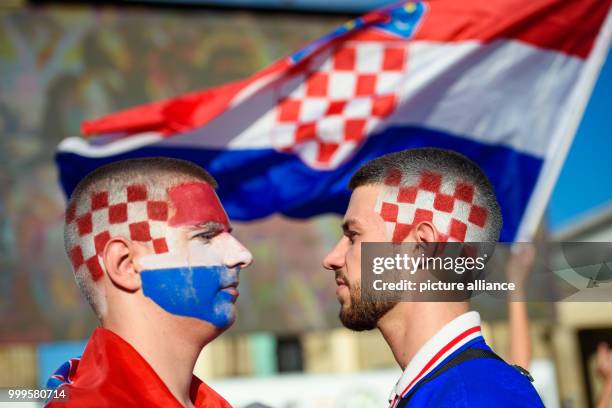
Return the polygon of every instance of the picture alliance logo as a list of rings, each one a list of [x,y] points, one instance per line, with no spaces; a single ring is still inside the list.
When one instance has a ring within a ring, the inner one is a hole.
[[[361,254],[361,283],[362,295],[365,299],[389,301],[462,301],[472,297],[483,295],[501,299],[511,298],[517,301],[608,301],[612,280],[612,244],[608,242],[603,243],[587,242],[564,242],[549,244],[536,254],[528,283],[519,276],[508,272],[505,266],[513,253],[519,253],[521,245],[531,245],[527,243],[514,243],[510,245],[486,243],[446,243],[362,243]]]

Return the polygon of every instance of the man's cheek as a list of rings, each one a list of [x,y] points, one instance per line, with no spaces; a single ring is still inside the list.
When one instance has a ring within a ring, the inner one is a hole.
[[[357,271],[358,273],[360,266],[360,243],[353,245],[351,249],[347,253],[346,262],[348,270],[353,274]]]
[[[223,248],[209,242],[198,239],[193,239],[187,245],[187,252],[190,264],[201,266],[220,266],[224,265],[223,258]]]
[[[165,270],[161,269],[145,271],[141,274],[143,293],[168,313],[178,316],[190,317],[209,322],[218,327],[225,327],[231,323],[233,297],[228,293],[220,291],[219,283],[221,274],[225,271],[218,267],[184,267]]]
[[[214,238],[207,246],[209,253],[207,256],[224,265],[231,265],[238,264],[252,258],[252,255],[246,247],[245,247],[230,234],[225,231]]]
[[[135,262],[142,272],[159,269],[170,269],[184,267],[189,267],[189,261],[185,254],[180,254],[176,252],[167,252],[162,254],[149,254],[136,259]]]
[[[236,283],[238,279],[237,271],[231,271],[220,265],[202,265],[192,264],[188,258],[174,253],[169,253],[161,255],[149,255],[142,258],[139,263],[142,267],[141,276],[143,294],[167,312],[178,316],[191,317],[206,321],[220,328],[229,326],[233,320],[233,303],[235,299],[231,294],[221,291],[222,287]]]
[[[188,245],[190,241],[187,232],[180,230],[180,229],[171,227],[167,225],[165,231],[165,239],[168,250],[167,252],[175,256],[179,256],[187,259],[187,254],[189,250]]]

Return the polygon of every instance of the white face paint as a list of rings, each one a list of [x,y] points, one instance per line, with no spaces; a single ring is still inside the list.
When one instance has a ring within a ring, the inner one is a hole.
[[[166,230],[166,241],[168,245],[169,252],[161,254],[150,254],[135,260],[142,270],[168,269],[186,267],[223,267],[228,271],[220,277],[222,286],[230,285],[238,281],[237,272],[240,268],[235,265],[251,263],[252,255],[240,242],[229,233],[223,231],[213,237],[209,235],[217,233],[198,228],[192,230],[183,227],[175,228],[169,226]]]

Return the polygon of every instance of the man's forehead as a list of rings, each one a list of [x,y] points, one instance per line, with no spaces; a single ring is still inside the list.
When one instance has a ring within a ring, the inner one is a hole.
[[[366,185],[356,188],[353,192],[343,221],[348,225],[360,225],[367,224],[378,219],[379,217],[375,211],[375,207],[380,191],[383,186],[378,184]]]
[[[384,186],[381,184],[372,184],[357,187],[353,192],[351,196],[347,210],[346,217],[347,219],[353,216],[368,210],[372,212],[381,190]]]
[[[214,190],[208,183],[199,181],[193,181],[180,184],[168,189],[168,197],[174,211],[169,221],[169,226],[194,226],[212,223],[219,223],[229,230],[229,220]]]

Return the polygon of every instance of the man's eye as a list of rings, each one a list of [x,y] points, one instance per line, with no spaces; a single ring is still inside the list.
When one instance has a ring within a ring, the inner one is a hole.
[[[217,234],[216,232],[203,232],[205,233],[201,233],[194,236],[194,238],[197,238],[205,242],[206,243],[210,242],[210,240],[214,238]]]
[[[346,234],[346,235],[352,245],[355,241],[355,238],[357,234],[355,233],[350,233]]]

